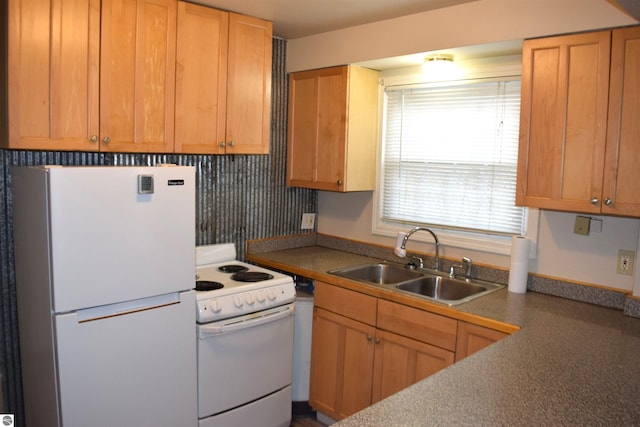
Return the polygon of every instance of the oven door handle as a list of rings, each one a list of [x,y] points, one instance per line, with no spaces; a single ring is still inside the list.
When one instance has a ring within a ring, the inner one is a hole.
[[[231,332],[249,328],[273,322],[294,315],[294,304],[288,304],[288,305],[262,311],[237,318],[234,318],[210,324],[200,325],[199,330],[199,338],[202,339],[212,336]]]

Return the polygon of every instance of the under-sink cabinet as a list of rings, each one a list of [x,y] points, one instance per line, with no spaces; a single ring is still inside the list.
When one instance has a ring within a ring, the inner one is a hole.
[[[638,117],[640,117],[640,26],[538,39],[526,40],[523,45],[522,91],[516,203],[524,206],[567,211],[640,217],[640,194],[637,190],[637,184],[640,180],[640,170],[637,165],[640,154]]]
[[[220,154],[265,154],[269,153],[270,129],[272,42],[272,22],[180,1],[178,5],[176,84],[176,107],[175,142],[176,152],[185,153]]]
[[[372,403],[379,401],[421,380],[454,363],[454,355],[456,340],[457,321],[453,319],[414,308],[380,299],[378,303],[374,361]]]
[[[355,66],[340,66],[292,73],[289,78],[287,185],[292,186],[342,192],[375,190],[376,152],[378,120],[379,72]]]
[[[321,282],[316,282],[314,308],[311,366],[310,403],[317,410],[335,419],[342,419],[454,363],[456,340],[457,321],[452,319]]]

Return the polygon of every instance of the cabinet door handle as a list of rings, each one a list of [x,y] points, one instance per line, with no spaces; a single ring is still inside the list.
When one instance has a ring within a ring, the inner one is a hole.
[[[231,140],[229,144],[231,147],[234,147],[235,143],[234,144],[234,140]]]
[[[342,185],[342,180],[340,179],[337,180],[337,185],[340,186]]]
[[[613,200],[609,198],[606,198],[604,202],[605,205],[607,206],[611,206],[613,204]]]
[[[373,337],[371,335],[367,335],[366,337],[367,341],[372,341]]]
[[[226,145],[225,141],[223,141],[219,143],[219,146],[224,148]]]
[[[591,204],[593,205],[597,205],[599,203],[599,199],[597,197],[593,197],[590,201]]]
[[[103,143],[105,144],[109,144],[110,142],[110,137],[107,136],[103,138]]]
[[[90,141],[93,145],[94,144],[98,141],[98,136],[96,135],[92,135],[90,139]]]
[[[380,339],[378,338],[375,339],[375,344],[379,344],[380,343]]]

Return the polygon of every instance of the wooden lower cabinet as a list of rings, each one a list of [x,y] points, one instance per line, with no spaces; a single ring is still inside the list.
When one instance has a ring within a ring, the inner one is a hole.
[[[492,344],[509,335],[499,331],[460,321],[458,327],[456,350],[456,362]]]
[[[375,332],[374,327],[316,307],[314,311],[312,345],[310,391],[310,404],[317,410],[335,419],[342,419],[370,405],[371,397],[374,346],[373,339]]]
[[[376,330],[376,337],[372,398],[372,403],[379,401],[421,380],[454,363],[454,353],[419,341],[381,330]]]
[[[387,301],[324,283],[316,282],[311,361],[310,404],[317,410],[337,420],[344,418],[454,363],[457,321],[449,318]],[[439,345],[433,345],[432,339]]]

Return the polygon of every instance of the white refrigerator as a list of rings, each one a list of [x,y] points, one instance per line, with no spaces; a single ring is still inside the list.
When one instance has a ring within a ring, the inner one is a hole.
[[[197,426],[197,400],[195,314],[195,172],[193,167],[172,166],[142,167],[70,166],[42,166],[38,167],[13,167],[12,188],[18,316],[26,425],[31,427],[48,426],[82,427],[117,426]]]

